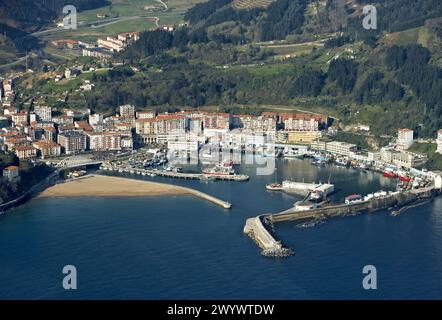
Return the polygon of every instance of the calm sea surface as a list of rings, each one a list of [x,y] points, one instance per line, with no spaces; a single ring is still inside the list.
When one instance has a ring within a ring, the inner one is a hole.
[[[153,180],[189,186],[209,193],[233,204],[232,210],[225,210],[208,202],[188,196],[132,198],[69,198],[35,199],[21,207],[0,217],[0,299],[292,299],[379,299],[402,298],[409,299],[442,299],[442,198],[437,198],[434,202],[409,210],[397,217],[391,217],[387,211],[329,220],[324,224],[311,228],[297,228],[295,223],[276,224],[276,235],[288,246],[294,249],[295,256],[284,259],[267,258],[260,255],[260,250],[242,231],[246,218],[269,212],[277,212],[289,208],[297,199],[279,192],[271,193],[264,188],[266,184],[274,181],[275,176],[255,176],[255,166],[241,166],[239,171],[251,176],[250,181],[242,183],[182,181],[157,178]],[[313,167],[308,160],[278,160],[278,178],[311,181],[327,181],[330,176],[337,189],[336,200],[355,192],[363,194],[382,189],[392,191],[395,185],[392,181],[377,174],[332,166],[324,168]],[[362,286],[362,270],[365,265],[376,265],[378,278],[378,290],[365,291]],[[62,288],[62,270],[65,265],[75,265],[78,275],[78,289],[67,291]]]

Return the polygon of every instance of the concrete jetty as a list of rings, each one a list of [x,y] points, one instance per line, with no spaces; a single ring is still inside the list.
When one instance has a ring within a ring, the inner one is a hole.
[[[243,232],[253,239],[262,250],[262,254],[266,256],[277,256],[282,257],[291,255],[294,253],[291,249],[283,247],[280,241],[277,241],[270,233],[263,224],[261,220],[263,216],[258,216],[256,217],[247,219]]]
[[[281,250],[282,246],[280,242],[275,239],[265,227],[262,222],[265,219],[272,223],[310,219],[317,220],[321,220],[327,218],[350,215],[365,212],[372,212],[385,209],[394,208],[399,208],[430,200],[434,197],[440,194],[441,190],[431,187],[426,188],[416,189],[410,191],[394,192],[367,200],[349,204],[334,204],[308,210],[296,210],[296,208],[291,208],[282,212],[274,214],[267,214],[247,219],[244,229],[244,233],[250,236],[264,252],[269,250],[276,251]]]

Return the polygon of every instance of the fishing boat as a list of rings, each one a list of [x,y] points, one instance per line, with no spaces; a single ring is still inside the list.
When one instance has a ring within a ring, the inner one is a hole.
[[[397,174],[391,169],[385,169],[383,173],[384,178],[385,177],[394,179],[397,178]]]

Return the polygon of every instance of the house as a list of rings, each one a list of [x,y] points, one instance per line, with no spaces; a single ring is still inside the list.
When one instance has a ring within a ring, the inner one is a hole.
[[[3,177],[5,177],[10,182],[20,180],[19,169],[17,166],[11,166],[13,165],[6,167],[3,171]]]

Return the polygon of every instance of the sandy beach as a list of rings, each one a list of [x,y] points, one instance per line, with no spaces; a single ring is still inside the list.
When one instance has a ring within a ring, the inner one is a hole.
[[[136,197],[147,196],[174,195],[192,195],[209,201],[225,208],[231,208],[229,203],[199,191],[189,188],[166,184],[119,177],[96,175],[92,175],[74,180],[67,181],[48,188],[37,197],[85,197],[89,196],[110,197],[128,197],[132,196]]]
[[[109,176],[92,175],[75,180],[67,181],[64,183],[55,185],[42,192],[39,196],[42,197],[62,197],[107,196],[147,196],[170,195],[181,195],[191,193],[188,189],[176,186],[166,184]]]

